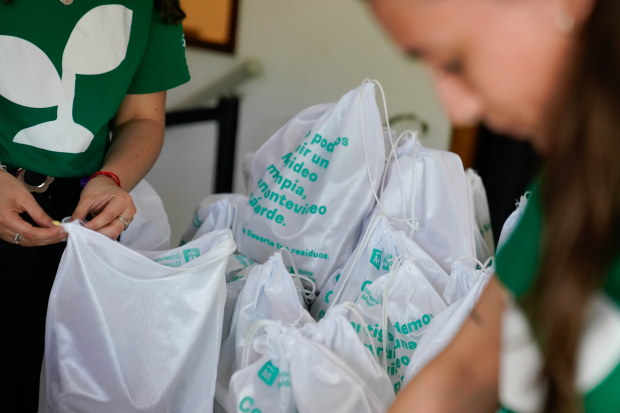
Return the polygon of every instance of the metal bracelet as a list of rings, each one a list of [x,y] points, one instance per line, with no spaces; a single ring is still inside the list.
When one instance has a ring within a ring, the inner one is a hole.
[[[0,170],[7,171],[7,169],[5,165],[0,162]]]

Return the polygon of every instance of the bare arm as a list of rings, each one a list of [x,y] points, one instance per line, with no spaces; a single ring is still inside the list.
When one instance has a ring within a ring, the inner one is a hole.
[[[165,123],[165,105],[166,91],[157,93],[140,95],[126,95],[120,106],[115,119],[116,123],[113,139],[104,163],[102,170],[116,174],[120,179],[122,188],[118,188],[113,180],[104,176],[97,177],[89,182],[83,190],[80,202],[71,218],[84,220],[89,212],[97,217],[88,223],[88,228],[95,230],[113,239],[117,238],[124,228],[124,224],[117,219],[120,215],[131,222],[136,211],[129,193],[148,172],[158,158],[163,142]]]
[[[164,138],[165,118],[165,109],[166,91],[152,94],[138,95],[126,95],[118,110],[115,120],[116,125],[112,143],[107,154],[102,170],[112,172],[119,176],[123,189],[129,192],[139,183],[150,170],[156,161],[160,153]]]
[[[425,412],[441,413],[448,412],[457,412],[461,413],[472,412],[494,412],[498,406],[498,389],[501,342],[501,322],[505,306],[505,292],[497,279],[493,277],[474,309],[451,344],[415,377],[400,394],[390,409],[388,413]]]

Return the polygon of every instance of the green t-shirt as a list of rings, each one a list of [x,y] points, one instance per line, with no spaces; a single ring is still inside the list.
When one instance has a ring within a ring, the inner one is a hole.
[[[166,25],[153,7],[153,0],[76,0],[69,6],[57,0],[15,0],[10,5],[0,1],[0,163],[56,177],[85,177],[100,169],[109,143],[108,123],[113,118],[126,94],[143,94],[163,91],[187,82],[190,78],[185,59],[185,43],[181,25]]]
[[[577,386],[584,397],[585,412],[589,413],[620,412],[620,255],[612,266],[603,289],[594,300],[589,312],[581,343],[577,366]],[[543,217],[538,184],[535,184],[520,222],[496,257],[496,273],[502,282],[516,298],[522,297],[534,285],[540,260],[540,239],[543,222]],[[517,405],[535,407],[529,401],[537,399],[544,400],[544,394],[535,394],[545,387],[535,385],[526,390],[527,385],[517,386],[519,376],[535,377],[539,372],[530,373],[526,371],[536,365],[540,367],[540,357],[537,345],[527,349],[525,345],[515,344],[516,341],[525,342],[524,338],[516,334],[512,343],[506,343],[506,336],[518,328],[518,323],[506,326],[511,317],[505,317],[503,329],[504,343],[502,353],[503,368],[510,365],[510,371],[501,372],[500,378],[510,384],[500,383],[500,396],[505,395],[505,400],[501,400],[507,411],[533,411],[537,409],[519,409]],[[530,330],[527,335],[533,344]],[[513,359],[508,358],[511,351]]]

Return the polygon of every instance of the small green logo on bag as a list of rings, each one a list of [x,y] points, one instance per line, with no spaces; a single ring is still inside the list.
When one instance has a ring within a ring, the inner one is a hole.
[[[274,383],[277,376],[279,372],[279,368],[273,365],[271,361],[268,361],[260,370],[258,373],[258,377],[268,385],[270,386]]]
[[[370,263],[378,270],[379,270],[382,258],[382,251],[377,249],[373,249],[372,254],[370,259]]]
[[[183,250],[184,257],[186,263],[191,261],[199,257],[200,255],[200,250],[196,248],[192,248],[194,249],[189,249]]]

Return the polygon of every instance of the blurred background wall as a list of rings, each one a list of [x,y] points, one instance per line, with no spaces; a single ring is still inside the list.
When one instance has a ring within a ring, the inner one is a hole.
[[[192,78],[189,83],[168,92],[168,109],[174,109],[189,95],[216,79],[248,57],[259,59],[265,69],[263,75],[246,83],[238,90],[241,100],[236,159],[234,191],[246,193],[241,177],[241,160],[247,152],[254,152],[275,132],[295,114],[308,106],[334,101],[367,78],[378,79],[384,87],[390,116],[400,113],[414,113],[428,122],[431,131],[423,143],[431,148],[447,149],[449,145],[450,127],[422,67],[399,52],[374,20],[364,2],[355,0],[240,0],[236,54],[230,55],[187,47],[187,59]],[[146,179],[153,185],[163,199],[172,227],[172,244],[176,245],[184,229],[190,222],[193,210],[200,200],[212,191],[216,126],[211,123],[175,127],[168,129],[161,157]]]

